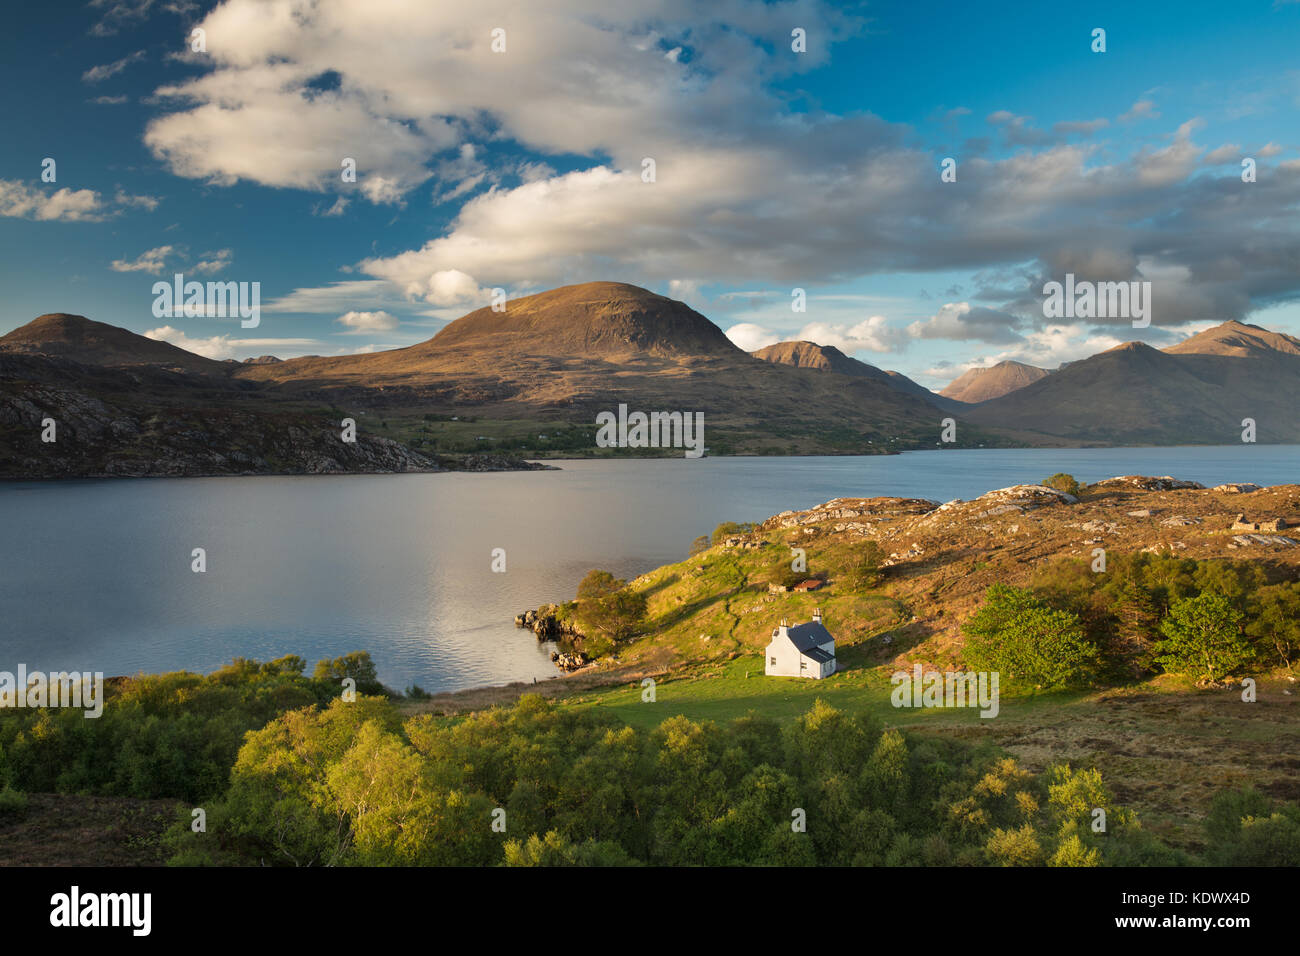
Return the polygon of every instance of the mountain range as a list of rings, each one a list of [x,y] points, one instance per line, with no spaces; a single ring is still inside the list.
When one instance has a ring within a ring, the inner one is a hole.
[[[0,471],[10,476],[428,469],[449,463],[442,455],[488,450],[538,456],[594,453],[594,415],[623,403],[636,410],[705,412],[710,453],[869,453],[936,446],[943,417],[957,419],[958,446],[1236,443],[1248,418],[1255,421],[1258,442],[1300,442],[1300,339],[1231,320],[1162,351],[1134,341],[1050,372],[1012,361],[969,371],[940,392],[808,340],[779,343],[749,354],[732,343],[717,325],[684,303],[624,283],[594,282],[552,290],[471,312],[416,346],[367,354],[217,361],[83,316],[50,313],[0,337]],[[357,416],[359,445],[339,449],[339,424],[343,416]],[[41,421],[59,422],[61,445],[40,442]]]

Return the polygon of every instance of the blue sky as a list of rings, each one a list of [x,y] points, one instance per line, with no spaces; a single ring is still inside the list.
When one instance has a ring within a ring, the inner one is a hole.
[[[1051,5],[934,3],[555,2],[448,3],[341,0],[322,5],[254,0],[100,0],[14,9],[3,40],[1,93],[10,133],[0,145],[0,231],[6,251],[0,333],[51,310],[80,313],[219,357],[347,353],[418,343],[501,288],[514,295],[596,278],[631,282],[689,301],[747,349],[788,338],[814,339],[937,388],[969,366],[1011,357],[1051,368],[1134,337],[1162,346],[1231,317],[1300,335],[1300,134],[1300,4],[1272,2]],[[1151,281],[1153,324],[1136,331],[1128,320],[1058,322],[1042,317],[1041,286],[1068,273],[1098,281]],[[153,317],[151,284],[173,276],[261,282],[262,320],[255,330],[230,319]],[[956,159],[957,182],[939,181],[943,158]],[[793,288],[807,290],[807,312],[791,311]],[[791,29],[806,31],[807,52],[791,51]],[[356,183],[341,180],[342,159],[357,160]],[[1256,182],[1242,183],[1242,158],[1256,161]],[[41,181],[43,159],[56,161],[56,181]],[[1106,52],[1092,51],[1094,28],[1106,30]],[[655,159],[655,182],[642,181],[643,158]],[[193,28],[204,29],[205,51],[190,50]],[[505,29],[505,51],[492,51],[494,28]]]

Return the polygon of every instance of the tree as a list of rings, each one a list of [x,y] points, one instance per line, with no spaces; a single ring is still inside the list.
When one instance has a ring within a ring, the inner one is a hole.
[[[1057,473],[1041,482],[1045,486],[1077,498],[1081,494],[1082,486],[1073,476],[1065,473]]]
[[[1070,612],[1053,609],[1024,589],[994,584],[986,592],[986,602],[964,625],[967,641],[964,656],[976,670],[997,671],[1005,679],[1045,688],[1061,687],[1082,682],[1090,677],[1099,657],[1097,646],[1086,639],[1078,616]]]
[[[1165,639],[1156,644],[1157,660],[1168,672],[1188,674],[1202,680],[1214,681],[1234,672],[1252,660],[1255,653],[1242,632],[1243,614],[1233,606],[1228,597],[1216,590],[1208,590],[1194,597],[1176,601],[1160,627]]]
[[[593,570],[580,582],[577,593],[578,601],[574,612],[580,630],[589,637],[601,635],[615,642],[625,640],[632,635],[645,616],[647,604],[645,595],[627,587],[626,582],[605,571]]]
[[[1246,634],[1255,640],[1257,647],[1264,649],[1273,656],[1274,662],[1289,669],[1300,652],[1300,582],[1290,582],[1259,589],[1254,617],[1245,628]]]
[[[878,586],[883,576],[882,564],[885,558],[884,552],[875,541],[867,540],[854,548],[845,566],[845,575],[850,586],[856,589],[866,589]]]
[[[710,541],[708,535],[701,535],[694,539],[690,548],[689,555],[693,557],[710,549]]]
[[[322,659],[317,664],[312,677],[317,680],[339,681],[345,678],[355,679],[357,691],[362,694],[381,695],[386,693],[386,689],[378,680],[375,666],[368,651],[356,651],[332,660]]]

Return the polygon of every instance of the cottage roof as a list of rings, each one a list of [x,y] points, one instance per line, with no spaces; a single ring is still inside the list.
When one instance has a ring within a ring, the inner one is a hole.
[[[834,662],[836,657],[832,654],[823,650],[819,647],[812,647],[807,649],[801,649],[800,653],[804,657],[809,658],[819,663]]]
[[[788,628],[787,632],[790,639],[798,650],[802,652],[833,641],[833,637],[825,627],[818,621],[811,621]]]

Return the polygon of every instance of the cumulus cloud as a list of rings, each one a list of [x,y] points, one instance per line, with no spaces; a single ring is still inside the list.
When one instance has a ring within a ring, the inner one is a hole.
[[[757,323],[745,322],[733,325],[725,331],[734,344],[747,351],[753,351],[781,341],[809,341],[822,346],[832,346],[847,354],[863,351],[882,353],[896,351],[906,346],[906,339],[900,331],[890,326],[885,316],[876,315],[854,323],[838,323],[818,321],[805,324],[798,331],[783,333]]]
[[[730,340],[740,348],[748,352],[752,352],[781,341],[781,336],[771,330],[754,323],[738,323],[727,329],[725,333]]]
[[[772,102],[754,81],[814,68],[825,60],[832,39],[856,30],[856,21],[819,3],[800,3],[800,23],[820,39],[801,57],[776,56],[767,41],[774,31],[788,32],[789,11],[733,0],[722,3],[687,2],[665,8],[655,0],[628,0],[613,7],[576,0],[521,6],[508,0],[482,0],[471,13],[452,5],[417,2],[390,5],[388,15],[376,16],[371,0],[341,0],[307,8],[292,0],[227,0],[200,22],[207,35],[209,73],[157,91],[179,108],[149,124],[145,143],[178,174],[224,184],[244,179],[275,186],[323,189],[337,184],[340,159],[356,154],[359,190],[374,201],[392,202],[434,174],[425,164],[442,156],[437,172],[459,194],[471,190],[483,174],[465,140],[489,117],[502,133],[537,151],[558,154],[609,152],[622,165],[637,161],[653,146],[666,151],[689,140],[689,130],[732,115],[748,101]],[[690,36],[691,62],[668,56],[667,38]],[[509,23],[507,54],[491,51],[491,29]],[[334,88],[320,89],[323,74],[338,78]]]
[[[800,331],[797,338],[826,346],[833,346],[848,354],[864,350],[879,353],[893,352],[905,346],[905,339],[900,331],[890,326],[884,316],[876,315],[851,325],[820,322],[807,323]]]
[[[356,311],[349,311],[338,318],[337,322],[347,329],[346,334],[364,334],[376,331],[392,331],[398,327],[398,320],[388,313],[381,310],[372,312]]]
[[[29,185],[21,180],[0,180],[0,217],[22,218],[36,221],[97,222],[114,217],[126,209],[136,206],[152,211],[159,202],[155,197],[129,195],[119,189],[111,201],[106,200],[96,191],[89,189],[71,189],[66,187],[49,191]]]
[[[0,216],[45,221],[97,221],[106,217],[108,212],[99,194],[89,189],[74,190],[65,187],[49,192],[31,187],[19,180],[0,180]]]
[[[994,159],[972,146],[960,164],[960,195],[934,187],[934,159],[910,129],[866,113],[794,112],[773,91],[775,81],[824,61],[834,44],[863,26],[830,5],[800,0],[800,21],[817,40],[806,57],[778,56],[769,37],[788,33],[788,8],[733,0],[600,4],[579,0],[520,6],[504,0],[481,0],[470,14],[449,5],[414,3],[379,17],[368,0],[343,0],[304,8],[290,0],[227,0],[203,18],[209,49],[202,74],[158,91],[169,111],[150,122],[144,141],[176,173],[220,184],[248,180],[270,186],[332,192],[342,198],[397,203],[431,179],[431,200],[459,205],[446,229],[417,248],[372,257],[354,265],[384,300],[339,298],[339,285],[293,293],[285,302],[328,301],[327,314],[413,302],[451,309],[473,304],[487,287],[539,288],[610,275],[633,275],[646,284],[680,282],[683,288],[759,280],[816,288],[876,274],[970,270],[1020,263],[1020,287],[970,298],[1041,325],[1040,281],[1068,254],[1109,258],[1185,274],[1171,300],[1195,305],[1186,317],[1170,311],[1169,323],[1198,321],[1209,306],[1238,318],[1254,301],[1299,293],[1300,235],[1282,212],[1300,203],[1300,174],[1283,161],[1245,190],[1236,176],[1206,174],[1192,119],[1163,143],[1124,156],[1086,140],[1104,120],[1061,122],[1048,133],[1008,109],[989,114],[988,121],[1016,152]],[[1160,118],[1152,99],[1140,99],[1118,119],[1126,123]],[[490,52],[490,30],[508,22],[508,54]],[[343,184],[338,176],[343,157],[357,159],[357,184]],[[888,343],[888,326],[864,337],[861,349]],[[650,155],[658,164],[653,184],[641,179],[641,160]],[[561,173],[535,159],[554,156]]]
[[[946,303],[930,319],[915,322],[908,326],[907,332],[912,338],[927,339],[948,339],[962,341],[979,341],[993,344],[1017,342],[1023,339],[1017,330],[1022,321],[1014,315],[983,307],[972,307],[969,302]]]

